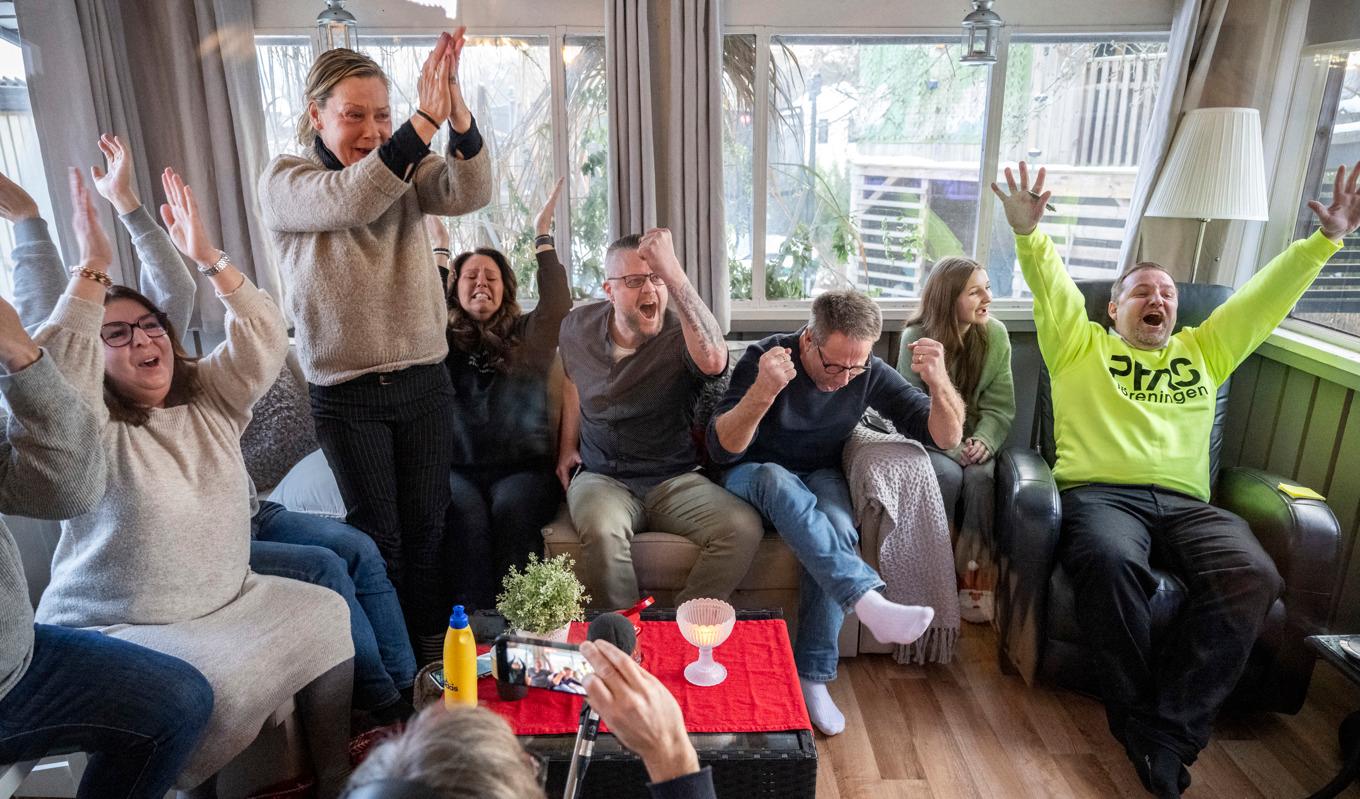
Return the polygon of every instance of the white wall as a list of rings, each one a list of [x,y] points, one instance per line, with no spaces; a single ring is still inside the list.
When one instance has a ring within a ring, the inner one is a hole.
[[[605,0],[460,0],[458,24],[467,25],[473,33],[482,30],[504,33],[555,26],[601,29],[604,25]],[[395,34],[428,33],[447,29],[456,23],[449,21],[442,7],[431,7],[412,0],[348,0],[345,8],[357,17],[361,34]],[[297,32],[311,29],[319,12],[325,7],[321,0],[252,0],[256,31],[261,34]],[[429,4],[440,0],[424,0]]]
[[[1360,4],[1353,0],[1312,0],[1310,7],[1306,40],[1308,45],[1335,42],[1360,40]]]
[[[825,30],[830,27],[859,26],[957,32],[961,20],[972,7],[968,0],[727,0],[724,6],[725,23],[730,26],[774,26]],[[1108,30],[1112,25],[1167,30],[1172,19],[1174,0],[996,0],[993,8],[1011,28],[1078,32]]]

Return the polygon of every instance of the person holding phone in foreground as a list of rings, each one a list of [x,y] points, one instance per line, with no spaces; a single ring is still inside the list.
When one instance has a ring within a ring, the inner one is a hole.
[[[345,799],[386,796],[398,788],[408,789],[412,794],[452,799],[491,797],[495,799],[542,799],[546,796],[536,777],[536,763],[521,747],[508,723],[486,708],[461,706],[447,711],[438,702],[417,716],[401,735],[376,747],[352,775]],[[587,642],[579,647],[594,671],[584,679],[587,699],[613,735],[643,761],[651,781],[647,787],[653,799],[711,799],[716,796],[710,767],[702,767],[687,735],[680,707],[667,688],[619,649],[606,641]]]

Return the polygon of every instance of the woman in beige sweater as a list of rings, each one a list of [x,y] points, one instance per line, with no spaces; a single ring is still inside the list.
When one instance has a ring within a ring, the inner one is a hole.
[[[65,523],[52,563],[52,578],[36,613],[40,623],[93,629],[182,659],[202,672],[214,690],[214,707],[202,741],[177,783],[211,796],[214,774],[255,738],[268,716],[296,694],[321,797],[337,796],[348,771],[347,735],[353,650],[344,600],[327,589],[283,578],[255,575],[248,567],[250,533],[248,481],[238,441],[255,404],[282,367],[287,345],[282,315],[268,296],[249,282],[208,239],[189,189],[168,169],[164,180],[170,204],[161,208],[175,244],[212,281],[226,307],[227,341],[201,360],[186,358],[165,315],[132,289],[108,287],[109,247],[78,172],[71,170],[78,226],[99,252],[71,270],[71,282],[46,324],[36,334],[96,416],[108,469],[107,490],[94,509]]]
[[[422,69],[416,111],[394,133],[387,78],[375,62],[354,50],[334,49],[319,56],[308,77],[307,106],[298,126],[303,155],[275,157],[260,179],[260,202],[288,287],[300,362],[308,382],[318,437],[348,510],[347,521],[372,536],[386,561],[422,662],[436,658],[449,610],[449,594],[440,574],[444,514],[450,500],[448,476],[453,456],[453,390],[445,367],[447,313],[423,223],[426,214],[447,216],[468,213],[486,204],[491,194],[489,158],[455,79],[463,32],[443,34]],[[450,127],[448,153],[441,157],[430,152],[429,143],[446,120]]]

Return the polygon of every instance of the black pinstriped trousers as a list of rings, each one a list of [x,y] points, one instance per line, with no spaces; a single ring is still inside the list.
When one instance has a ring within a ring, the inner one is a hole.
[[[318,440],[337,481],[347,512],[347,522],[372,536],[385,560],[389,576],[396,588],[411,635],[439,634],[447,625],[449,610],[441,571],[445,513],[450,502],[449,474],[453,458],[453,389],[445,366],[441,363],[386,373],[373,373],[333,386],[308,385]]]

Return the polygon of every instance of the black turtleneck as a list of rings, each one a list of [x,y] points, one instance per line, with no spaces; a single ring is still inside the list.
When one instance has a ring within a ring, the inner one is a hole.
[[[378,156],[393,174],[404,180],[409,181],[415,166],[431,151],[408,120],[396,130],[389,140],[379,147]],[[460,134],[449,125],[448,155],[460,155],[464,161],[474,157],[483,149],[483,140],[474,118],[467,131]],[[323,165],[329,169],[338,170],[343,168],[343,164],[324,144],[319,136],[315,140],[315,150]]]

